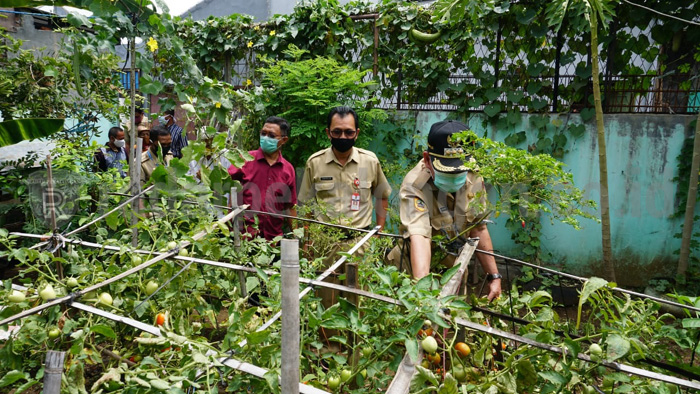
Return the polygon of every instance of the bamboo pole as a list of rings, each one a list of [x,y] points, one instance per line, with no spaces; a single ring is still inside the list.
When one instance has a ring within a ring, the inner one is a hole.
[[[300,327],[299,294],[299,240],[282,239],[281,244],[281,296],[282,324],[281,343],[282,349],[281,372],[281,394],[297,394],[299,390]]]
[[[141,169],[141,151],[135,143],[137,136],[135,118],[136,101],[135,78],[136,80],[135,72],[136,58],[135,41],[136,37],[131,37],[129,41],[129,54],[131,63],[130,74],[130,88],[129,92],[130,102],[130,119],[129,142],[129,147],[131,151],[131,156],[129,168],[130,176],[130,193],[133,195],[139,195],[138,190],[141,186],[139,181]],[[138,218],[136,213],[138,209],[140,201],[132,201],[132,214],[131,218],[132,230],[132,246],[136,247],[138,233],[135,227],[138,222]]]
[[[246,277],[242,270],[237,273],[240,285],[240,294],[242,298],[248,297],[247,286],[246,281]],[[233,221],[234,243],[234,248],[240,248],[240,232],[239,221],[237,217]],[[236,187],[231,187],[229,196],[230,206],[231,209],[235,209],[238,205],[238,201],[237,196],[238,196]]]
[[[606,280],[616,282],[615,270],[612,255],[611,228],[610,215],[608,181],[607,154],[604,123],[599,79],[598,40],[597,30],[598,16],[594,13],[589,17],[591,33],[591,57],[593,90],[595,106],[599,163],[600,189],[601,224],[602,234],[603,270]]]
[[[415,365],[420,363],[423,357],[422,350],[419,348],[418,360],[412,360],[407,351],[404,356],[394,378],[389,386],[386,390],[387,394],[408,394],[410,387],[410,383],[413,377],[416,372]],[[459,268],[457,271],[443,288],[440,293],[440,298],[455,294],[458,290],[462,280],[464,273],[468,267],[468,264],[476,248],[477,241],[472,241],[464,245],[455,263]]]
[[[132,185],[132,193],[135,195],[141,195],[141,155],[143,144],[143,138],[137,138],[136,149],[138,156],[139,168],[135,171]],[[134,248],[138,246],[138,215],[141,204],[141,199],[134,201],[132,205],[132,215],[131,220],[132,238],[131,243]]]
[[[44,376],[44,383],[43,394],[60,394],[61,390],[61,380],[63,371],[65,352],[61,352],[50,350],[46,353]]]
[[[681,246],[679,258],[678,270],[677,271],[678,275],[685,276],[687,270],[690,252],[690,243],[692,236],[694,217],[694,210],[697,199],[698,185],[698,177],[700,170],[700,111],[696,120],[694,143],[691,167],[689,185],[686,203],[684,225],[682,231]]]

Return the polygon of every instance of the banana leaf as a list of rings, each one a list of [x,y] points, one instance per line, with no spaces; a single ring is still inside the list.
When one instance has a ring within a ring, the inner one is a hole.
[[[64,119],[32,118],[26,119],[18,119],[0,122],[0,147],[11,145],[18,143],[25,140],[29,140],[46,137],[62,129],[64,125]]]

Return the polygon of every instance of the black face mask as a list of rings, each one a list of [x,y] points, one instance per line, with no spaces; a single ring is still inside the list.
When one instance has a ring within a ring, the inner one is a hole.
[[[337,138],[331,138],[331,143],[333,147],[334,148],[338,151],[342,153],[346,152],[353,147],[355,143],[355,139]]]

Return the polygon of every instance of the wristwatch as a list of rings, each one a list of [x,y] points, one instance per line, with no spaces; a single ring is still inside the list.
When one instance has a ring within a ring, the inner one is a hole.
[[[490,273],[486,275],[487,282],[488,281],[490,282],[496,279],[501,279],[503,276],[499,273],[492,274]]]

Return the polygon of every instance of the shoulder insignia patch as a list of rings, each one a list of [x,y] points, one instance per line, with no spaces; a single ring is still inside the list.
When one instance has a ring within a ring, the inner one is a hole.
[[[427,209],[425,204],[420,198],[416,197],[414,199],[414,205],[416,209],[417,210],[421,212],[425,212],[426,210]]]

